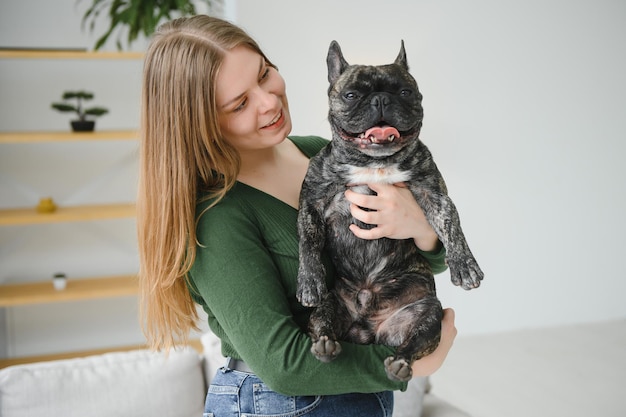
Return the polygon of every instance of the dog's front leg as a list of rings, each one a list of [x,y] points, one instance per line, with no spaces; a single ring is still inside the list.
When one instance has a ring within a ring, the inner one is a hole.
[[[305,179],[302,189],[298,219],[299,249],[299,265],[296,297],[303,306],[312,307],[319,305],[327,290],[325,282],[325,269],[321,260],[321,256],[326,237],[326,226],[322,208],[312,185]]]
[[[446,261],[449,267],[452,283],[468,290],[479,287],[484,275],[470,249],[460,225],[460,219],[455,205],[448,195],[434,192],[417,186],[411,190],[430,224],[434,229],[446,250]]]
[[[328,292],[323,299],[320,305],[312,312],[309,322],[309,334],[312,341],[311,352],[317,359],[323,362],[329,362],[336,358],[342,350],[337,335],[345,333],[347,329],[346,325],[350,323],[344,318],[349,317],[349,313],[346,309],[344,304],[340,303],[335,292]],[[339,318],[343,316],[343,321]]]

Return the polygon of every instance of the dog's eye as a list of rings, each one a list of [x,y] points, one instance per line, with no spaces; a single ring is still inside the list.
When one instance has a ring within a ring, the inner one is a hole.
[[[403,89],[400,91],[400,95],[403,97],[407,97],[411,95],[412,93],[413,92],[409,89]]]
[[[348,92],[344,94],[344,98],[348,100],[354,100],[358,98],[358,97],[357,93],[353,92]]]

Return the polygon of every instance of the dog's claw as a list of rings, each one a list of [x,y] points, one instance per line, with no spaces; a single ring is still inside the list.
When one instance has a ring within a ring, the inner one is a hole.
[[[317,307],[321,302],[323,295],[318,291],[313,291],[309,290],[299,290],[296,295],[296,297],[301,304],[306,307]]]
[[[412,376],[412,369],[410,365],[406,360],[402,359],[398,359],[394,360],[394,357],[389,357],[385,359],[384,364],[386,373],[389,379],[393,380],[402,381],[409,381]]]
[[[323,280],[318,280],[311,278],[307,278],[307,275],[302,275],[298,277],[298,286],[296,294],[296,297],[301,304],[306,307],[314,307],[318,306],[325,295],[326,295],[327,291]]]
[[[321,336],[318,340],[314,340],[312,344],[311,351],[314,356],[319,360],[326,363],[331,361],[337,357],[341,352],[342,349],[340,344],[336,341],[329,339],[328,336]]]
[[[448,261],[450,272],[451,280],[454,285],[459,286],[466,290],[474,289],[479,287],[484,276],[484,274],[473,257],[466,260],[456,261]]]

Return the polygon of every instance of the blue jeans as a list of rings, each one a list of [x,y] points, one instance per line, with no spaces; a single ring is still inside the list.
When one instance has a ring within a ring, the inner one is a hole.
[[[262,382],[256,375],[226,368],[221,368],[216,374],[209,387],[206,400],[204,417],[244,417],[248,416],[281,417],[368,417],[391,417],[393,409],[393,393],[389,391],[371,394],[348,394],[329,396],[286,396],[273,391]]]

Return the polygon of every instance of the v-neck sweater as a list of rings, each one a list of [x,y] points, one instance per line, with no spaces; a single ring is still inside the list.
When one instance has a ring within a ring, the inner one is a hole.
[[[301,305],[296,298],[298,259],[297,209],[278,199],[253,187],[237,182],[218,204],[206,211],[209,201],[201,201],[197,207],[198,216],[196,258],[189,273],[189,286],[193,299],[207,312],[209,328],[221,339],[221,349],[224,356],[242,360],[273,390],[286,395],[330,395],[359,392],[364,393],[406,389],[407,383],[390,381],[384,371],[383,360],[393,354],[395,349],[380,345],[359,345],[341,341],[342,353],[331,363],[322,363],[310,353],[311,342],[306,332],[308,319],[312,310]],[[312,157],[329,142],[325,139],[314,136],[298,137],[288,137],[308,158]],[[436,273],[445,270],[445,250],[434,253],[422,253]],[[324,262],[327,272],[327,284],[330,289],[334,283],[334,270],[329,257],[325,255]]]

